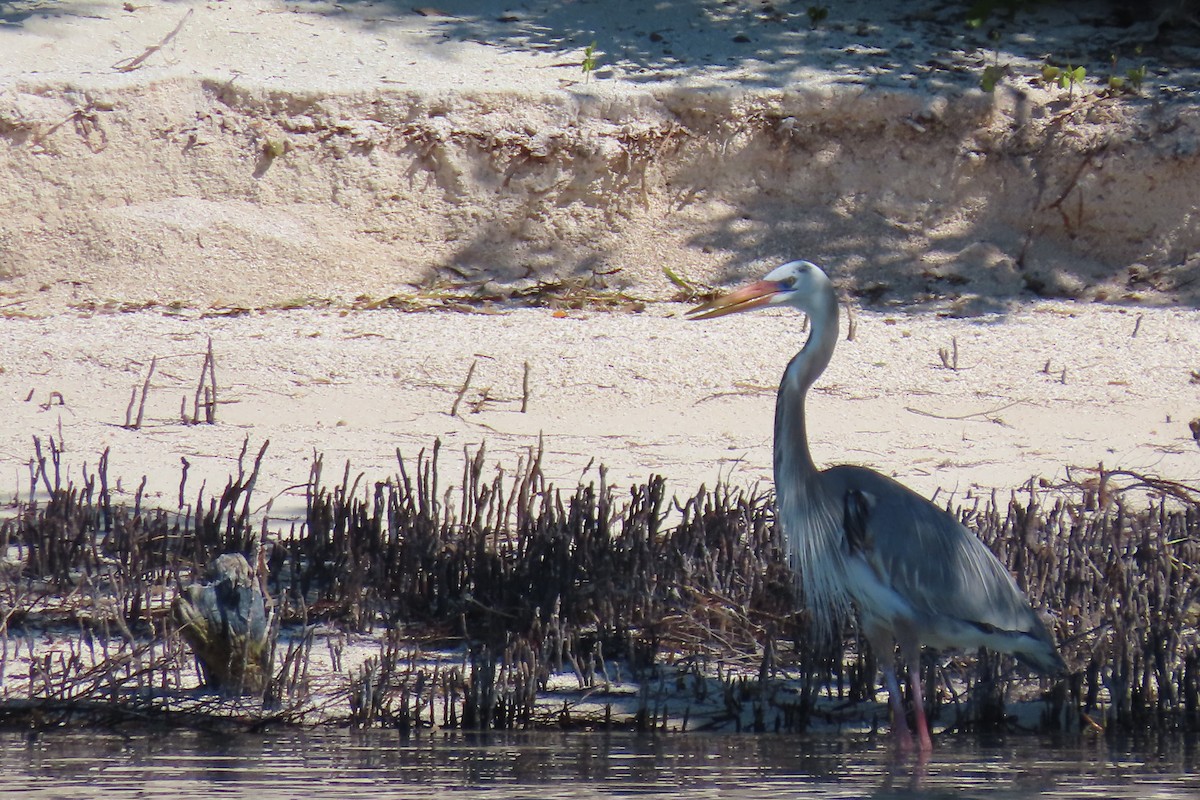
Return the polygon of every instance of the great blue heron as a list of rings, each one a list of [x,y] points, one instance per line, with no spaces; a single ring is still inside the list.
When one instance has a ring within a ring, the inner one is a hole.
[[[896,644],[908,668],[918,745],[924,752],[932,748],[919,680],[920,648],[988,648],[1014,655],[1040,671],[1055,674],[1066,670],[1052,637],[1006,569],[986,546],[945,510],[892,479],[867,468],[844,465],[817,471],[807,441],[804,407],[806,392],[830,362],[838,334],[838,303],[832,283],[821,269],[808,261],[793,261],[775,269],[762,280],[689,310],[691,319],[704,319],[771,306],[789,305],[807,314],[812,328],[807,342],[787,365],[777,395],[774,436],[774,469],[778,518],[784,529],[792,566],[798,573],[816,631],[826,637],[838,636],[853,605],[858,611],[860,627],[882,667],[893,716],[893,730],[901,746],[911,746],[894,660]]]

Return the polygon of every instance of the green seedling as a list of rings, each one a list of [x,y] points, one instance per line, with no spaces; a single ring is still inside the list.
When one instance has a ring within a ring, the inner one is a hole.
[[[982,74],[980,84],[982,90],[989,93],[993,92],[996,86],[1007,72],[1007,67],[994,64],[985,67]]]
[[[597,61],[595,53],[596,42],[592,41],[584,50],[584,57],[581,63],[581,67],[585,78],[585,84],[589,81],[591,75],[597,67]]]
[[[1135,68],[1130,68],[1126,70],[1126,79],[1133,92],[1140,93],[1147,73],[1145,64]]]
[[[1110,55],[1111,71],[1107,81],[1107,87],[1110,94],[1125,92],[1137,94],[1141,91],[1147,72],[1146,65],[1142,65],[1125,69],[1124,75],[1118,74],[1118,57],[1115,53]],[[1136,54],[1141,55],[1141,48],[1137,47]]]
[[[1127,69],[1124,76],[1114,74],[1109,76],[1107,83],[1108,89],[1112,93],[1126,92],[1136,94],[1140,94],[1146,74],[1145,66]]]
[[[1058,78],[1059,87],[1068,91],[1069,98],[1073,95],[1073,89],[1076,84],[1081,85],[1086,75],[1086,69],[1081,66],[1072,68],[1068,65],[1067,69],[1060,71]]]
[[[992,55],[992,63],[984,67],[980,80],[980,85],[983,91],[990,93],[994,92],[1001,79],[1010,73],[1010,69],[1008,65],[1001,65],[999,62],[999,49],[995,49]]]
[[[1118,78],[1118,87],[1127,85],[1133,93],[1140,93],[1146,77],[1147,77],[1147,68],[1144,63],[1139,66],[1126,68],[1124,79]],[[1112,62],[1114,77],[1117,69],[1117,57],[1114,53],[1112,56]],[[1143,51],[1143,47],[1139,44],[1135,48],[1134,52],[1136,56],[1141,56]],[[1110,78],[1110,88],[1113,84],[1113,80]]]
[[[828,17],[829,11],[828,7],[821,5],[812,5],[807,8],[807,14],[810,21],[810,26],[814,31],[818,25]]]
[[[1073,90],[1076,85],[1081,85],[1086,76],[1086,70],[1083,66],[1060,68],[1048,64],[1043,66],[1041,76],[1044,83],[1057,83],[1060,88],[1069,92],[1069,97],[1073,95]]]

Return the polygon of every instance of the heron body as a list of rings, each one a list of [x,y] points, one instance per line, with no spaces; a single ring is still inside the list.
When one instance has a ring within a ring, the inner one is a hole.
[[[774,467],[778,520],[782,524],[792,568],[798,573],[816,631],[829,639],[838,636],[852,609],[856,609],[861,629],[881,663],[893,713],[893,728],[901,743],[910,743],[893,656],[897,644],[908,667],[918,742],[923,751],[932,747],[919,684],[919,648],[987,648],[1014,655],[1046,674],[1066,669],[1052,638],[1009,573],[991,551],[948,512],[889,477],[864,467],[841,465],[818,471],[808,447],[804,407],[807,391],[828,365],[838,337],[838,305],[833,285],[821,269],[808,261],[793,261],[778,268],[756,283],[715,299],[688,312],[696,320],[772,306],[789,305],[809,315],[812,330],[806,343],[788,364],[778,390],[774,434]]]

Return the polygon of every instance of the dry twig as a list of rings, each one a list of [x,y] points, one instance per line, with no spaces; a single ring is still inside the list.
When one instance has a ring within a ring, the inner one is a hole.
[[[530,368],[527,360],[524,364],[524,369],[522,387],[521,413],[526,413],[530,393],[529,386]]]
[[[952,421],[961,421],[981,417],[991,422],[995,422],[999,420],[993,416],[1001,411],[1028,401],[1019,399],[988,410],[961,415],[942,415],[906,406],[905,410],[915,414],[931,418]]]
[[[129,72],[140,68],[146,60],[171,42],[181,30],[194,11],[194,9],[189,9],[185,14],[176,27],[157,44],[149,47],[140,55],[136,57],[119,61],[113,65],[113,69],[122,72]]]
[[[138,391],[136,385],[132,391],[130,401],[127,407],[124,427],[128,429],[139,430],[143,422],[145,405],[151,384],[151,380],[157,366],[157,357],[152,357],[147,374],[142,386],[141,395],[137,413],[136,420],[131,420],[134,403],[138,400]]]
[[[458,407],[467,391],[469,387],[476,365],[477,361],[473,360],[469,368],[465,379],[457,394],[454,402],[450,411],[450,416],[457,416]]]

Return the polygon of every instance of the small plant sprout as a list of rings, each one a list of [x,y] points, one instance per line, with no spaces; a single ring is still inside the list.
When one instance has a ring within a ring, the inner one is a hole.
[[[989,93],[993,92],[1000,81],[1008,72],[1008,67],[997,64],[985,65],[980,81],[980,86],[982,90]]]
[[[1081,66],[1072,68],[1069,64],[1067,69],[1061,71],[1058,77],[1058,82],[1060,89],[1067,89],[1069,98],[1073,97],[1073,90],[1076,85],[1081,85],[1086,75],[1086,69]]]
[[[1124,75],[1118,74],[1118,58],[1117,54],[1111,54],[1110,59],[1112,70],[1107,82],[1107,88],[1110,94],[1125,92],[1139,95],[1147,73],[1146,65],[1124,69]]]
[[[584,55],[581,66],[585,79],[585,84],[589,81],[591,75],[597,67],[596,50],[595,52],[596,42],[594,41],[584,48]]]
[[[1148,70],[1144,64],[1135,68],[1130,68],[1126,70],[1126,78],[1131,89],[1135,93],[1140,93]]]
[[[1068,91],[1069,98],[1073,96],[1073,90],[1076,85],[1082,85],[1087,71],[1083,66],[1062,68],[1047,64],[1042,67],[1041,76],[1043,83],[1057,83],[1060,89]]]
[[[1125,75],[1130,87],[1134,93],[1140,93],[1142,86],[1147,75],[1147,69],[1144,63],[1137,67],[1132,67],[1127,69]],[[1141,57],[1143,50],[1142,45],[1138,44],[1135,48],[1135,55]]]
[[[827,18],[829,13],[828,7],[823,5],[812,5],[807,8],[807,15],[809,19],[811,29],[816,30],[819,24]]]
[[[1107,80],[1107,88],[1110,94],[1115,94],[1124,90],[1125,86],[1125,79],[1117,74],[1118,56],[1114,53],[1110,54],[1111,72]]]
[[[990,94],[996,90],[996,84],[1000,83],[1001,79],[1009,73],[1008,65],[1000,65],[1000,47],[991,51],[991,64],[984,66],[982,76],[979,76],[979,88]],[[1000,41],[1000,31],[989,31],[988,38],[993,41]]]

